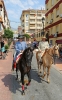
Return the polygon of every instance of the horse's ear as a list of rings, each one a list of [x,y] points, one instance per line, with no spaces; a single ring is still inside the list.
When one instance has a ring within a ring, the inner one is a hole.
[[[32,51],[34,50],[33,47],[30,47]]]

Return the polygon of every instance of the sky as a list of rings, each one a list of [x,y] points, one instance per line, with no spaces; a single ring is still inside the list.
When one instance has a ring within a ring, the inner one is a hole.
[[[4,0],[5,7],[7,12],[8,18],[9,19],[11,28],[15,30],[16,29],[17,29],[20,24],[21,26],[21,21],[20,20],[21,14],[23,10],[26,10],[30,8],[31,9],[37,9],[41,10],[41,8],[44,8],[45,10],[45,0]]]

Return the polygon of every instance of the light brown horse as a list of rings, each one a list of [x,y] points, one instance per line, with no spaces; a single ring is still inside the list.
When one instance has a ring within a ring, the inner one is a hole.
[[[48,49],[46,49],[43,55],[40,60],[41,62],[42,61],[41,65],[43,65],[43,73],[42,77],[43,79],[46,75],[47,74],[47,82],[49,83],[50,82],[49,79],[50,69],[53,62],[53,58],[55,55],[59,57],[59,49],[57,45],[55,46],[54,46]],[[46,71],[47,68],[47,72]],[[41,60],[41,59],[42,59],[43,60]]]

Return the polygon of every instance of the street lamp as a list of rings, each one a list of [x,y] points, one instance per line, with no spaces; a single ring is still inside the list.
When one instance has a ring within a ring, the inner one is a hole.
[[[43,30],[42,34],[44,37],[44,22],[45,18],[43,16],[42,19],[41,18],[43,25]]]

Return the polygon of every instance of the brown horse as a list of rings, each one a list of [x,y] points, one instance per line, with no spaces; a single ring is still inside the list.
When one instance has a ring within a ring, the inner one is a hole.
[[[47,74],[47,81],[48,83],[51,82],[49,80],[50,69],[53,62],[53,58],[54,56],[58,56],[59,57],[59,49],[57,45],[45,50],[44,54],[43,55],[41,58],[39,63],[41,62],[41,65],[43,65],[43,75],[42,76],[43,79],[46,75]],[[47,73],[46,73],[46,69],[47,69]],[[40,64],[39,65],[40,65]]]

